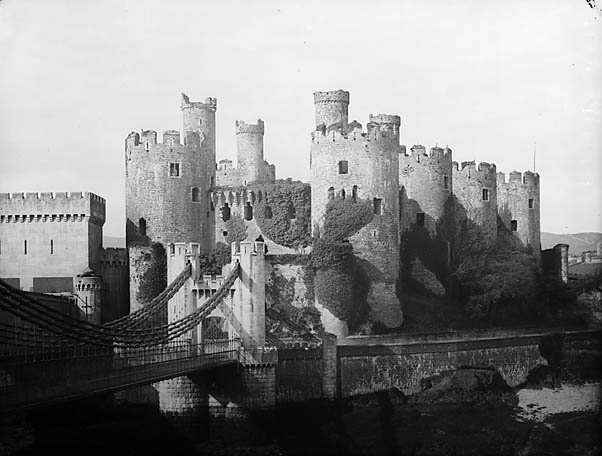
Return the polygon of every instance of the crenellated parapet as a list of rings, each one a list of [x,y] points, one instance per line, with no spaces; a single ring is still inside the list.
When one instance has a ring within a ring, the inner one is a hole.
[[[349,126],[354,128],[345,130],[321,128],[311,132],[311,140],[313,144],[323,144],[327,145],[333,143],[342,145],[356,143],[363,143],[365,148],[369,149],[371,143],[382,143],[388,148],[395,144],[399,147],[399,131],[394,131],[389,124],[368,123],[366,131],[361,128],[361,124],[354,121]],[[397,148],[394,152],[398,152]]]
[[[182,110],[189,109],[201,109],[213,112],[216,112],[217,108],[217,98],[211,97],[206,98],[204,102],[196,101],[190,101],[189,97],[183,93],[181,95],[181,106],[180,106]]]
[[[106,202],[103,198],[90,192],[47,192],[37,193],[30,192],[26,193],[0,193],[0,222],[62,222],[91,221],[102,226],[105,221]]]
[[[518,171],[511,171],[508,176],[508,181],[506,181],[506,174],[501,172],[497,173],[497,179],[498,185],[506,185],[510,186],[523,185],[534,189],[539,187],[540,177],[538,173],[534,173],[530,171],[526,171],[522,173]]]
[[[114,247],[110,248],[103,248],[100,259],[100,268],[123,268],[128,266],[128,252],[126,248],[117,248]]]
[[[264,122],[260,119],[258,119],[257,124],[247,124],[243,121],[238,121],[240,120],[235,121],[236,131],[236,135],[248,134],[251,135],[264,135]]]

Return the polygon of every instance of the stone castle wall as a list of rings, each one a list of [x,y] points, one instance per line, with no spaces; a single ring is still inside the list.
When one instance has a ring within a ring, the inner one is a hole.
[[[462,162],[461,167],[454,161],[452,168],[454,187],[454,194],[457,200],[456,209],[456,215],[461,219],[465,218],[483,233],[482,241],[484,246],[494,246],[497,240],[497,192],[496,165],[483,162],[476,166],[475,161],[470,162]]]
[[[101,319],[103,323],[108,322],[128,314],[130,305],[129,300],[129,282],[128,259],[128,251],[124,248],[105,248],[102,253],[99,270],[100,274],[103,278],[103,286],[101,295],[102,305],[102,314]]]
[[[523,174],[516,171],[510,173],[507,182],[503,173],[497,173],[497,202],[499,215],[506,228],[519,238],[523,245],[532,248],[533,255],[539,262],[541,245],[540,234],[540,196],[539,175],[528,171]]]

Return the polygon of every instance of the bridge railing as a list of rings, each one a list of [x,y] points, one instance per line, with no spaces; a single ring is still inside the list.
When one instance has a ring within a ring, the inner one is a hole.
[[[194,344],[189,340],[180,340],[151,347],[108,349],[103,353],[86,351],[69,353],[78,356],[50,359],[28,357],[0,360],[0,412],[14,409],[44,405],[63,400],[145,384],[185,374],[193,371],[239,361],[240,343],[238,339],[212,340],[199,344]]]

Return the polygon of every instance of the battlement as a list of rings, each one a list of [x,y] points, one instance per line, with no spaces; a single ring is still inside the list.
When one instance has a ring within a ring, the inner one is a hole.
[[[180,145],[180,132],[176,130],[167,130],[163,132],[163,144],[175,144]]]
[[[518,185],[522,185],[530,187],[539,187],[539,174],[530,171],[526,171],[522,173],[518,171],[512,171],[509,175],[509,179],[506,183],[506,176],[504,172],[497,173],[498,184],[503,185],[507,185],[511,184]]]
[[[236,129],[236,135],[243,134],[255,134],[264,135],[264,122],[260,119],[258,119],[257,124],[247,124],[243,121],[235,121]]]
[[[350,96],[349,92],[341,89],[337,89],[339,90],[322,92],[320,91],[314,92],[314,104],[335,103],[344,103],[349,104]]]
[[[181,132],[177,130],[167,130],[162,133],[162,143],[157,140],[158,136],[156,130],[142,130],[141,133],[130,132],[126,138],[126,149],[133,149],[138,148],[149,151],[149,149],[163,146],[173,148],[171,147],[183,146],[181,139]],[[199,135],[195,132],[188,132],[186,135],[186,139],[185,144],[190,146],[199,144]]]
[[[214,112],[217,110],[217,98],[210,97],[206,98],[204,102],[191,102],[189,98],[186,94],[182,93],[181,106],[181,110],[188,109],[201,109],[208,110]]]
[[[120,248],[113,247],[109,248],[103,248],[100,261],[101,268],[114,267],[124,267],[128,265],[129,256],[127,248]]]
[[[15,221],[28,219],[30,221],[71,221],[82,220],[90,216],[101,222],[105,222],[105,199],[95,194],[88,192],[46,192],[40,193],[28,192],[26,193],[0,193],[0,213],[6,221]]]
[[[321,128],[311,132],[311,141],[316,144],[335,143],[340,143],[359,142],[363,141],[367,143],[373,141],[378,142],[380,141],[385,142],[398,141],[398,133],[390,131],[386,125],[375,124],[367,125],[371,128],[366,132],[361,129],[361,124],[355,123],[356,128],[345,131],[338,129],[333,129]]]
[[[369,113],[369,122],[374,123],[380,125],[393,125],[399,127],[401,126],[401,117],[397,115],[380,114],[375,116]]]
[[[452,162],[452,169],[460,173],[468,174],[468,177],[471,177],[470,174],[475,173],[486,175],[496,175],[496,165],[491,163],[484,162],[480,162],[477,168],[476,162],[474,161],[466,161],[462,162],[460,167],[456,161]]]
[[[421,145],[413,145],[410,149],[410,154],[407,153],[404,145],[399,152],[402,156],[399,158],[406,158],[407,161],[412,156],[414,162],[419,163],[428,163],[444,161],[448,163],[452,161],[452,150],[447,147],[443,148],[436,146],[431,148],[428,154],[427,154],[425,146]]]

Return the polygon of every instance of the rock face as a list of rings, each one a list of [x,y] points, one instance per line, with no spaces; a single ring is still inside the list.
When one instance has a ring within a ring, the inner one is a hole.
[[[504,393],[511,393],[511,390],[502,377],[499,372],[491,369],[471,368],[465,368],[454,371],[447,371],[439,375],[423,379],[422,385],[422,391],[417,394],[415,398],[416,402],[437,403],[479,402],[491,399],[499,399]]]

